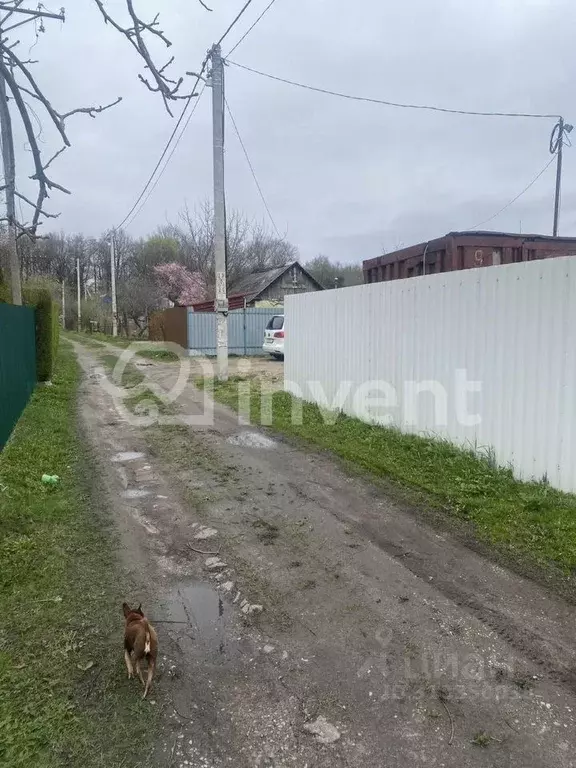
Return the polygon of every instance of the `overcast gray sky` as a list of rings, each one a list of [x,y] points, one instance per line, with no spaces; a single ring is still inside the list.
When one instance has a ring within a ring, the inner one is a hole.
[[[348,101],[298,89],[229,66],[226,71],[227,97],[278,227],[299,249],[303,260],[321,253],[346,261],[356,261],[458,229],[467,229],[489,217],[523,189],[549,160],[548,140],[554,121],[450,116]],[[401,3],[378,0],[279,0],[232,56],[234,60],[273,74],[330,89],[395,101],[427,103],[464,109],[556,113],[575,123],[576,46],[576,2],[568,0],[405,0]],[[136,77],[141,63],[125,39],[103,23],[92,0],[68,0],[66,23],[50,22],[33,51],[38,79],[59,111],[124,96],[122,104],[94,120],[76,115],[67,124],[73,147],[52,166],[54,178],[74,191],[70,198],[54,193],[50,207],[63,212],[58,224],[64,231],[94,235],[120,222],[131,207],[156,162],[174,124],[157,95],[149,93]],[[143,210],[127,230],[138,237],[177,215],[186,200],[191,207],[212,194],[211,95],[207,89],[168,168]],[[195,0],[134,0],[143,17],[160,11],[163,30],[173,42],[174,73],[198,69],[206,51],[243,5],[244,0],[207,0],[215,12],[207,14]],[[519,201],[483,228],[551,234],[554,176],[553,165]],[[263,221],[266,214],[231,126],[227,130],[227,205]],[[576,147],[566,150],[561,234],[576,235]],[[222,48],[226,54],[269,1],[255,0]],[[19,179],[29,167],[30,157],[18,147]],[[108,0],[108,10],[122,16],[124,0]],[[59,147],[51,133],[45,133],[46,151]],[[156,47],[157,61],[164,60],[166,52]]]

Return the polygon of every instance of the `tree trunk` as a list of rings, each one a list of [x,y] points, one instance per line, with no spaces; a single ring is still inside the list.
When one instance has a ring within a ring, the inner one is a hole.
[[[13,305],[22,305],[21,273],[17,248],[15,209],[15,163],[12,125],[6,91],[6,84],[4,78],[0,76],[0,126],[2,142],[2,157],[4,169],[6,202],[6,216],[8,223],[8,260],[12,298]]]

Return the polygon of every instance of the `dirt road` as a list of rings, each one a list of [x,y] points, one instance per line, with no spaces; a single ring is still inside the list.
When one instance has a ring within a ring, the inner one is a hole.
[[[164,732],[156,754],[158,765],[301,768],[433,766],[511,768],[575,766],[576,644],[574,637],[574,608],[537,586],[484,560],[447,534],[430,529],[367,482],[350,475],[332,458],[311,453],[241,422],[233,412],[216,405],[212,423],[139,426],[123,419],[105,388],[96,352],[76,347],[86,376],[81,391],[81,416],[100,468],[102,501],[111,507],[121,536],[124,564],[141,588],[131,599],[142,600],[157,623],[162,653],[158,683],[152,698],[164,715]],[[169,391],[174,383],[178,365],[137,363],[153,384]],[[177,401],[179,418],[203,412],[203,395],[187,383]]]

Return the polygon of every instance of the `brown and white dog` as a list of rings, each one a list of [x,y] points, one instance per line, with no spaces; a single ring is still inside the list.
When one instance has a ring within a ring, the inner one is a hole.
[[[143,698],[147,696],[153,679],[158,651],[158,641],[156,632],[145,616],[140,605],[137,609],[130,608],[127,603],[123,603],[123,611],[125,619],[124,644],[124,654],[129,680],[133,676],[134,667],[140,679],[145,688]],[[144,678],[140,666],[142,659],[146,659],[148,667],[146,682]]]

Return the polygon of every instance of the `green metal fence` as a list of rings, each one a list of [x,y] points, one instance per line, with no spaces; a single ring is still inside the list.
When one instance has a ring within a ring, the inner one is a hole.
[[[27,403],[36,383],[35,320],[34,308],[16,306],[0,303],[0,449],[4,446]]]

